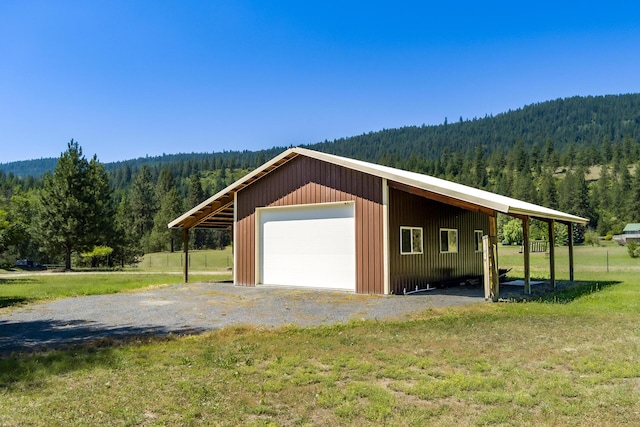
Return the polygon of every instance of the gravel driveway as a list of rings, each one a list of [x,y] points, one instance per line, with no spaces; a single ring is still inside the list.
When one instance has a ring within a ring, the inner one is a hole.
[[[227,283],[197,283],[185,285],[175,285],[149,290],[117,294],[68,298],[3,310],[0,314],[0,356],[16,351],[29,351],[85,342],[105,337],[124,338],[144,335],[191,334],[233,325],[247,324],[265,327],[275,327],[288,324],[304,326],[335,323],[364,318],[377,319],[406,318],[410,315],[431,307],[457,306],[484,301],[481,289],[459,288],[405,296],[386,296],[362,295],[338,291],[260,286],[255,288],[237,287]]]

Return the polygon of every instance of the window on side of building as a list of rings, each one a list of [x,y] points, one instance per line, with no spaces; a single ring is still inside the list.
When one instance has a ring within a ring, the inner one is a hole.
[[[474,250],[476,253],[484,251],[483,250],[483,238],[484,232],[481,230],[474,230]]]
[[[405,255],[416,254],[423,254],[423,229],[420,227],[416,227],[400,226],[400,250],[401,254]]]
[[[440,253],[458,253],[458,229],[449,229],[442,228],[440,231]]]

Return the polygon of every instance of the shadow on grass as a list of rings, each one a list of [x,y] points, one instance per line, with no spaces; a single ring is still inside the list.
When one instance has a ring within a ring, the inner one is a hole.
[[[4,285],[25,284],[29,284],[36,283],[36,281],[32,276],[28,276],[26,277],[18,277],[4,278],[0,278],[0,286]]]
[[[8,307],[13,306],[20,305],[28,303],[32,301],[32,299],[24,297],[14,296],[0,296],[0,308]],[[16,277],[14,278],[0,278],[0,292],[3,285],[19,285],[32,284],[36,282],[33,279],[28,277]]]
[[[546,279],[537,280],[532,278],[531,295],[524,294],[524,286],[513,286],[508,283],[501,283],[500,296],[503,301],[524,302],[529,301],[564,304],[569,303],[584,296],[597,292],[605,288],[621,283],[620,281],[561,281],[557,282],[555,290]]]
[[[114,355],[115,349],[123,345],[136,344],[152,341],[172,339],[177,336],[202,333],[204,329],[186,327],[170,328],[154,326],[140,327],[107,327],[98,323],[79,320],[70,321],[38,320],[22,322],[0,321],[0,390],[17,382],[34,384],[49,375],[54,375],[95,366],[115,366],[118,362]]]
[[[0,297],[0,308],[8,307],[12,306],[25,304],[31,302],[31,300],[27,298],[21,297]]]
[[[556,289],[542,295],[535,299],[536,301],[545,302],[565,304],[590,294],[597,292],[614,285],[623,283],[619,281],[576,281],[572,282],[562,282],[557,285]]]

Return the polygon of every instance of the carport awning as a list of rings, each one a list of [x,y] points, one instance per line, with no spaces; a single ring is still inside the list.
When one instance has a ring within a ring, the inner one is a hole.
[[[528,217],[572,223],[586,224],[588,219],[534,204],[430,176],[366,162],[342,157],[301,148],[291,148],[253,171],[168,224],[168,228],[180,228],[189,229],[194,227],[211,228],[228,228],[233,225],[234,211],[234,197],[236,192],[249,185],[300,155],[316,159],[387,179],[391,185],[397,185],[409,190],[419,190],[422,195],[447,203],[485,212],[499,212],[513,216]]]

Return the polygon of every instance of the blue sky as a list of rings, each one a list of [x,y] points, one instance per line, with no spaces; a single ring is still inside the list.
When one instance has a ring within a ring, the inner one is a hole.
[[[500,113],[532,103],[577,95],[640,93],[640,2],[539,2],[321,1],[146,1],[126,0],[57,1],[0,0],[0,163],[61,155],[71,137],[79,142],[88,158],[94,154],[103,162],[167,153],[255,149],[311,143],[406,125],[436,124]]]

